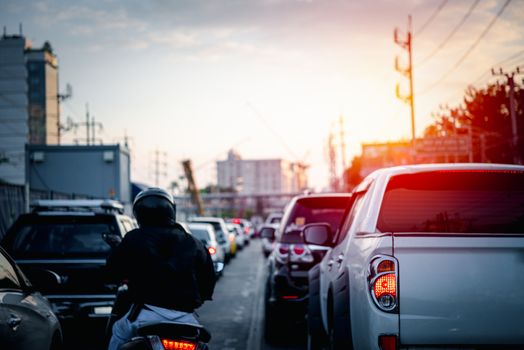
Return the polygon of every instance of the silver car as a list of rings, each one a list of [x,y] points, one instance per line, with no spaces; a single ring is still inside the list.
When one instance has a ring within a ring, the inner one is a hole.
[[[0,349],[19,350],[57,350],[62,348],[62,332],[57,318],[51,309],[49,302],[39,292],[35,291],[22,272],[4,250],[0,247]]]
[[[221,275],[224,265],[225,254],[223,249],[217,242],[215,234],[215,230],[211,224],[193,223],[188,223],[187,226],[189,232],[196,238],[202,241],[211,256],[217,276]]]

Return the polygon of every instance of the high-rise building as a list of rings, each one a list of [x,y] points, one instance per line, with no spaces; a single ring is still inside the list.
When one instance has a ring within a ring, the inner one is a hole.
[[[51,48],[50,44],[46,42],[41,49],[32,49],[29,41],[22,35],[8,35],[4,33],[0,40],[0,181],[15,184],[25,184],[25,144],[59,144],[59,138],[58,75],[57,59]]]
[[[307,189],[307,176],[306,171],[307,167],[304,164],[292,162],[281,159],[250,159],[244,160],[234,150],[230,150],[227,159],[222,161],[217,161],[217,184],[219,188],[226,189],[242,194],[266,194],[297,193]]]
[[[49,42],[45,42],[41,49],[31,49],[26,52],[28,78],[29,128],[29,144],[46,144],[50,145],[59,144],[59,123],[58,84],[58,67],[57,58],[53,51]]]

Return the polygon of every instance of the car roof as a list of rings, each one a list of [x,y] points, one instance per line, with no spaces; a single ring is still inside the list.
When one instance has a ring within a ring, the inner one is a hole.
[[[412,174],[424,172],[439,171],[450,171],[471,170],[475,171],[490,170],[524,171],[524,166],[519,165],[503,164],[471,163],[442,163],[438,164],[427,164],[407,165],[384,168],[376,170],[370,174],[355,188],[354,192],[364,191],[374,179],[381,177],[386,177],[407,174]]]
[[[218,222],[225,222],[223,218],[213,217],[193,217],[195,218],[191,218],[190,221],[201,221]]]
[[[212,225],[211,224],[203,223],[188,222],[187,225],[190,229],[191,228],[202,230],[213,231],[214,229]]]

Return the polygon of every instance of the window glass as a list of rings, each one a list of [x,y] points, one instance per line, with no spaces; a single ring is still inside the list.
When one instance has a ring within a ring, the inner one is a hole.
[[[414,174],[399,175],[392,178],[388,184],[381,208],[377,228],[382,232],[487,233],[524,233],[524,172],[492,170],[488,171],[442,171]]]
[[[200,240],[206,241],[210,241],[211,240],[209,236],[209,234],[207,230],[203,230],[191,228],[191,234],[196,238]]]
[[[337,245],[343,241],[347,235],[357,213],[362,206],[364,199],[365,193],[356,193],[348,209],[349,213],[347,214],[346,219],[343,224],[341,228],[338,232],[334,240]]]
[[[9,261],[3,254],[4,253],[0,252],[0,289],[21,289],[21,286],[13,265]]]
[[[304,225],[312,223],[328,223],[335,233],[339,226],[346,208],[351,198],[349,197],[319,197],[304,198],[297,201],[286,218],[283,234],[281,238],[281,242],[297,243],[295,241],[301,237],[299,233]]]
[[[16,257],[52,257],[96,255],[105,256],[109,253],[110,247],[103,238],[103,233],[118,234],[118,231],[113,221],[101,222],[93,217],[80,218],[68,217],[56,218],[52,217],[48,218],[44,217],[37,221],[24,222],[11,232],[6,242],[6,246],[11,254]]]

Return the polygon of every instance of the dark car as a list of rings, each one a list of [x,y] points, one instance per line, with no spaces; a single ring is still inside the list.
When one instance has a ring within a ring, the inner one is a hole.
[[[4,250],[0,247],[0,349],[19,350],[57,350],[62,348],[62,335],[59,321],[53,312],[49,303],[40,293],[35,290],[29,281],[15,263]]]
[[[49,200],[36,202],[32,213],[21,215],[7,232],[2,244],[35,286],[51,303],[53,310],[60,320],[66,338],[70,335],[70,331],[77,330],[88,331],[91,337],[84,335],[85,340],[103,335],[103,331],[111,311],[119,281],[112,280],[105,272],[105,261],[111,249],[110,241],[117,242],[130,230],[136,226],[131,218],[123,214],[123,207],[115,201],[87,200]]]
[[[268,259],[268,278],[266,283],[265,302],[265,338],[270,342],[278,340],[286,325],[291,325],[304,320],[307,303],[308,289],[308,271],[322,259],[326,252],[327,248],[319,246],[303,244],[302,229],[305,225],[313,223],[328,223],[335,232],[340,225],[344,212],[350,201],[351,194],[318,194],[316,195],[298,196],[292,199],[285,210],[280,227],[275,232],[275,246]]]

